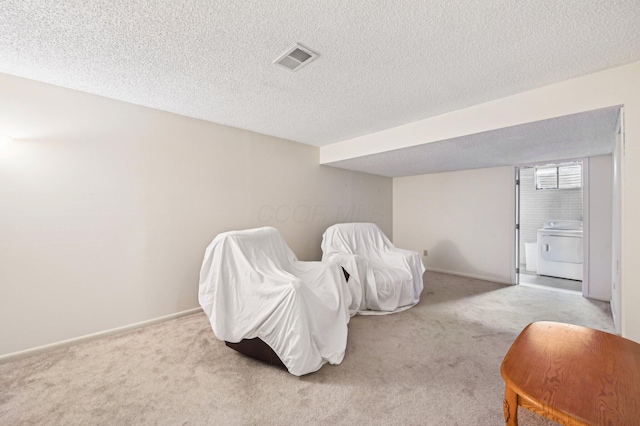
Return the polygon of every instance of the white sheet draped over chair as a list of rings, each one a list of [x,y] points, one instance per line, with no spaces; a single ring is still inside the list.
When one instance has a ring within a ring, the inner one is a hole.
[[[271,347],[291,373],[298,376],[316,371],[325,363],[338,364],[342,361],[345,353],[351,296],[346,286],[345,278],[339,265],[335,263],[299,261],[275,228],[265,227],[251,230],[225,232],[216,236],[206,250],[200,275],[199,302],[210,321],[213,331],[218,339],[234,343],[244,339],[260,338]]]
[[[384,234],[377,225],[370,223],[347,223],[330,226],[324,233],[322,242],[323,260],[337,262],[350,274],[348,285],[353,298],[349,309],[351,314],[382,314],[396,312],[407,309],[418,303],[423,287],[422,276],[425,270],[420,255],[416,252],[396,248]]]

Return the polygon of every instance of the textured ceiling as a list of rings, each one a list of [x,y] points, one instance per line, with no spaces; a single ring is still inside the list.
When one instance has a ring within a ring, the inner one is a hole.
[[[96,0],[0,0],[0,72],[16,75],[172,112],[318,146],[345,140],[592,72],[640,60],[640,8],[638,0],[489,0],[479,1],[423,0],[391,1],[349,0],[298,1]],[[321,56],[296,74],[271,63],[298,41]]]
[[[452,139],[334,162],[326,165],[391,177],[395,177],[479,168],[503,166],[577,158],[611,154],[615,140],[619,111],[619,107],[612,107],[480,133]]]

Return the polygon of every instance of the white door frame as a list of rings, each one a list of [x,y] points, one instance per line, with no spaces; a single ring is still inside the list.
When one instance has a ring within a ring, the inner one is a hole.
[[[621,272],[622,268],[621,259],[621,251],[622,235],[621,231],[622,185],[622,171],[624,148],[624,107],[621,107],[616,128],[616,138],[614,144],[612,157],[613,165],[612,214],[612,271],[611,278],[612,284],[610,305],[615,329],[616,333],[621,334],[622,326],[622,306],[621,302],[622,296],[622,288]]]
[[[582,158],[562,159],[519,164],[514,167],[516,171],[515,175],[518,180],[520,176],[519,169],[524,168],[534,167],[538,165],[578,161],[582,162],[583,198],[583,268],[582,295],[589,298],[589,198],[589,160],[587,156]],[[519,251],[519,242],[520,231],[514,234],[515,242],[512,247],[512,258],[515,262],[515,266],[512,270],[512,284],[518,284],[518,278],[519,274],[515,271],[519,266],[519,258],[515,258]],[[520,215],[519,188],[518,183],[514,178],[514,190],[516,194],[514,202],[515,218],[515,224],[520,225]]]

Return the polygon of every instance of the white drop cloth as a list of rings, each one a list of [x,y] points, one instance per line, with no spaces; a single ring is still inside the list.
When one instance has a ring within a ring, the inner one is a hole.
[[[420,255],[416,252],[396,248],[384,234],[377,225],[370,223],[348,223],[333,225],[324,232],[322,241],[323,261],[336,261],[350,274],[348,285],[353,298],[349,308],[351,314],[382,314],[396,312],[407,309],[418,303],[423,287],[422,276],[425,270]]]
[[[291,373],[298,376],[316,371],[325,363],[338,364],[343,360],[346,347],[349,316],[348,308],[351,298],[340,266],[331,262],[300,262],[275,228],[265,227],[251,230],[225,232],[216,236],[206,250],[200,275],[199,302],[209,319],[215,335],[218,339],[235,343],[243,339],[260,338],[271,347]]]

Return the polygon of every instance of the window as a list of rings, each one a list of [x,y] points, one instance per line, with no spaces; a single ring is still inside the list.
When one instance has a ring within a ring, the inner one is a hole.
[[[582,188],[582,163],[568,163],[570,164],[548,165],[536,167],[535,174],[536,190],[555,189],[567,189]]]

